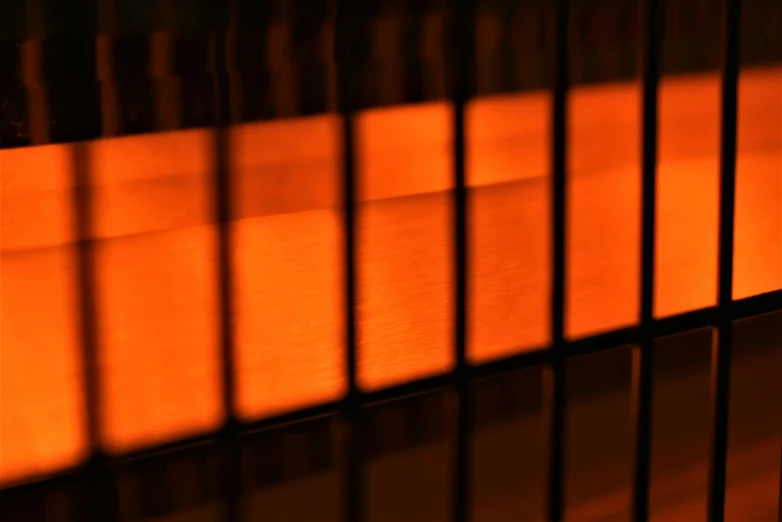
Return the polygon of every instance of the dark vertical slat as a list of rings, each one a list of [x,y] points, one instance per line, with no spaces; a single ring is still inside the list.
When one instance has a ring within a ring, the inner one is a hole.
[[[92,205],[92,177],[88,145],[77,141],[71,145],[72,190],[71,201],[73,208],[76,261],[75,273],[76,301],[78,308],[81,377],[83,385],[83,401],[87,456],[77,476],[73,506],[83,521],[95,522],[112,521],[116,514],[107,473],[106,460],[100,437],[101,415],[99,327],[95,245],[93,240],[94,220]],[[66,92],[58,92],[47,83],[52,66],[50,56],[47,64],[46,41],[53,37],[47,23],[47,4],[39,0],[26,0],[27,27],[29,34],[34,40],[26,43],[25,67],[30,75],[31,85],[37,91],[28,100],[31,117],[31,128],[34,144],[50,140],[51,120],[49,113],[52,97],[68,97],[76,103],[89,101],[89,97],[75,88],[73,83],[54,84]],[[84,63],[58,63],[57,67],[84,70]],[[84,52],[77,59],[88,61],[96,58]],[[87,41],[95,34],[81,35]]]
[[[569,0],[557,0],[555,10],[555,25],[554,29],[555,47],[554,79],[552,107],[552,217],[553,239],[552,244],[553,266],[551,304],[552,308],[551,329],[552,344],[550,406],[549,481],[547,513],[549,522],[558,522],[563,519],[565,508],[564,482],[565,466],[565,367],[566,358],[564,337],[566,244],[566,152],[567,98],[569,79]]]
[[[463,375],[468,364],[467,359],[466,327],[467,321],[467,266],[468,258],[467,225],[466,151],[465,130],[466,132],[465,107],[470,95],[470,89],[474,57],[474,11],[473,0],[454,0],[452,16],[452,55],[448,60],[452,68],[453,140],[453,158],[454,174],[453,201],[454,223],[454,283],[455,358],[457,374]]]
[[[100,436],[102,407],[101,403],[100,380],[99,310],[97,301],[95,244],[93,239],[94,223],[92,211],[91,175],[88,147],[85,143],[74,143],[73,148],[73,166],[74,176],[73,199],[76,216],[77,254],[77,287],[80,318],[82,368],[86,416],[86,432],[89,454],[86,464],[81,503],[87,521],[108,522],[116,519],[117,513],[112,485],[106,466],[107,459],[102,446]]]
[[[453,149],[454,183],[453,192],[454,292],[454,334],[455,380],[457,396],[457,409],[455,454],[452,519],[456,522],[466,522],[470,517],[470,471],[469,463],[471,400],[471,392],[467,378],[468,363],[467,356],[467,280],[468,246],[467,232],[468,218],[466,176],[466,128],[465,107],[471,94],[471,84],[473,80],[475,33],[475,5],[473,0],[454,0],[452,4],[451,21],[451,55],[446,57],[451,69],[453,117]]]
[[[357,289],[356,272],[356,220],[357,214],[355,160],[355,140],[353,114],[354,110],[353,77],[351,54],[355,19],[355,9],[354,0],[337,0],[337,15],[335,36],[337,40],[335,48],[337,53],[336,59],[339,106],[342,126],[341,146],[344,217],[344,241],[346,328],[346,368],[348,383],[349,397],[358,396],[357,370],[356,293]]]
[[[73,191],[72,195],[75,215],[77,258],[77,288],[80,319],[80,334],[87,445],[89,453],[84,469],[83,480],[79,497],[80,511],[86,520],[95,522],[112,521],[118,516],[110,478],[106,467],[107,460],[101,440],[101,422],[102,407],[100,383],[100,312],[98,304],[96,247],[94,238],[95,224],[92,203],[92,188],[93,184],[88,143],[78,142],[72,145]],[[90,100],[82,93],[74,92],[75,84],[59,84],[71,91],[59,94],[77,102]],[[64,69],[73,66],[80,70],[82,64],[56,64]],[[95,60],[96,56],[78,55],[79,60]],[[45,6],[40,4],[41,18],[45,20]],[[47,38],[44,20],[42,41]]]
[[[736,160],[738,76],[739,70],[740,0],[724,0],[724,15],[721,118],[720,183],[719,252],[718,313],[719,320],[715,335],[712,381],[714,431],[709,484],[708,521],[721,522],[724,518],[728,433],[728,422],[730,371],[732,346],[732,302],[735,212],[735,178]]]
[[[357,289],[356,262],[356,219],[357,215],[355,157],[355,140],[353,114],[354,110],[354,84],[352,54],[356,16],[355,0],[336,0],[335,43],[338,106],[341,118],[341,146],[344,219],[343,223],[345,276],[345,325],[347,394],[345,415],[346,423],[346,460],[344,498],[345,517],[348,522],[358,522],[362,519],[361,486],[363,424],[359,408],[360,392],[357,382],[357,371],[356,293]]]
[[[218,297],[223,411],[225,416],[220,436],[225,461],[223,483],[225,507],[225,521],[238,522],[240,518],[241,484],[241,465],[237,438],[240,424],[236,411],[236,396],[233,317],[233,282],[232,273],[233,261],[231,219],[231,188],[228,126],[230,122],[230,106],[228,76],[226,60],[226,38],[230,17],[228,2],[217,0],[212,3],[214,20],[213,43],[213,71],[215,102],[215,127],[213,131],[215,152],[214,179],[215,208],[217,231],[217,258]]]
[[[83,366],[88,446],[94,457],[100,455],[100,415],[101,411],[100,394],[98,315],[96,288],[96,270],[95,247],[92,237],[94,228],[93,223],[91,181],[88,147],[85,143],[74,143],[73,148],[73,166],[74,182],[73,202],[76,215],[77,264],[78,296],[80,312],[80,326]]]
[[[643,0],[643,12],[640,17],[641,35],[641,59],[643,70],[642,120],[642,207],[641,278],[641,342],[634,352],[634,376],[636,426],[635,471],[633,489],[633,521],[643,522],[648,519],[649,505],[650,462],[652,419],[653,343],[655,250],[656,222],[656,172],[657,168],[659,51],[660,0]]]
[[[357,400],[348,398],[347,407],[344,412],[345,426],[344,448],[346,457],[344,476],[343,499],[344,519],[348,522],[359,522],[364,518],[363,514],[362,483],[363,458],[365,446],[364,442],[365,422],[361,411],[358,406]]]

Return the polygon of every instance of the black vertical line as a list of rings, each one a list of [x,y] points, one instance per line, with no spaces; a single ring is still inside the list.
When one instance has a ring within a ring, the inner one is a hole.
[[[73,201],[76,215],[75,219],[78,263],[78,294],[80,313],[80,327],[85,387],[86,416],[88,445],[93,456],[101,455],[100,432],[100,415],[101,411],[99,361],[99,328],[96,280],[96,266],[95,245],[93,239],[94,229],[94,218],[92,210],[92,179],[88,145],[82,142],[73,143],[73,164],[74,184]]]
[[[724,518],[728,435],[729,393],[732,340],[732,302],[735,212],[735,182],[737,127],[737,108],[740,36],[740,0],[724,0],[724,19],[721,112],[720,190],[719,239],[718,325],[715,333],[714,359],[712,375],[712,385],[714,430],[709,485],[708,520],[712,522],[721,522]]]
[[[654,276],[655,266],[657,141],[658,137],[658,90],[659,74],[658,59],[660,36],[660,0],[644,0],[642,13],[640,17],[641,39],[640,43],[643,80],[642,108],[642,210],[641,273],[641,341],[635,352],[634,376],[636,425],[635,472],[633,488],[633,521],[643,522],[648,519],[651,450],[653,363]]]
[[[233,262],[231,221],[232,217],[230,167],[228,126],[230,122],[230,106],[227,63],[226,65],[226,39],[230,16],[228,2],[216,0],[213,4],[214,25],[213,36],[213,71],[215,103],[214,154],[214,176],[215,212],[217,231],[218,322],[220,345],[222,389],[222,404],[225,418],[220,434],[220,441],[225,461],[223,482],[226,522],[236,522],[240,521],[241,483],[241,465],[238,443],[239,421],[236,411],[236,396],[233,317],[233,281],[232,274]]]
[[[87,144],[80,142],[73,145],[73,164],[74,176],[73,199],[76,216],[77,266],[77,287],[80,316],[81,349],[84,390],[86,431],[89,454],[85,467],[84,497],[82,501],[86,511],[87,521],[102,522],[114,520],[118,516],[114,504],[115,498],[106,465],[106,457],[100,439],[102,405],[100,392],[99,315],[96,284],[97,264],[94,239],[94,217],[92,211],[92,177]]]
[[[455,358],[457,373],[462,375],[468,366],[466,337],[467,321],[467,269],[468,255],[467,232],[467,213],[465,107],[470,95],[471,71],[474,58],[472,51],[474,44],[472,0],[454,0],[452,16],[452,56],[448,57],[452,72],[453,140],[453,196],[454,283]]]
[[[362,420],[359,408],[360,392],[357,380],[357,350],[356,311],[357,289],[356,252],[356,221],[357,215],[355,157],[354,106],[354,86],[352,53],[356,7],[354,0],[336,0],[335,41],[338,104],[341,121],[341,149],[343,193],[344,280],[345,290],[345,354],[347,389],[345,416],[346,420],[346,459],[344,499],[345,518],[349,522],[359,522],[362,517],[361,479],[362,461]]]
[[[565,374],[566,357],[564,340],[566,243],[566,218],[567,202],[566,198],[567,108],[567,98],[569,79],[569,0],[556,0],[554,37],[555,41],[554,74],[552,109],[552,215],[552,248],[553,266],[551,304],[552,308],[551,329],[552,335],[550,425],[548,504],[547,509],[549,522],[558,522],[563,519],[565,508],[564,480],[565,470],[565,405],[566,401]]]
[[[107,466],[107,458],[101,441],[102,409],[100,382],[100,313],[98,300],[96,247],[94,237],[96,231],[93,211],[92,170],[88,144],[83,141],[72,144],[73,194],[77,255],[77,296],[80,315],[80,333],[87,445],[89,453],[86,463],[81,501],[87,521],[101,522],[114,520],[118,516]],[[72,90],[69,94],[73,100],[90,101]],[[84,54],[76,59],[80,60],[95,60],[96,56]],[[40,6],[41,18],[45,19],[44,6]],[[42,41],[46,38],[44,21]],[[63,67],[69,64],[58,64]]]
[[[468,239],[467,235],[468,217],[468,200],[466,182],[466,128],[465,107],[471,94],[471,84],[473,79],[475,35],[475,8],[473,0],[454,0],[452,4],[451,21],[451,55],[446,57],[451,69],[453,120],[453,183],[454,305],[454,330],[455,386],[457,394],[457,411],[454,478],[452,495],[453,505],[452,519],[456,522],[466,522],[470,517],[470,443],[471,392],[467,378],[468,369],[467,348],[467,305]]]
[[[356,219],[357,215],[355,157],[355,145],[353,83],[353,64],[351,60],[352,37],[355,21],[354,13],[355,9],[354,0],[337,0],[338,6],[335,35],[337,40],[336,50],[338,54],[336,59],[339,105],[341,120],[341,146],[344,221],[343,221],[345,277],[346,351],[346,370],[348,381],[348,396],[354,398],[358,395],[357,374],[357,343],[356,320],[357,281],[356,268]]]

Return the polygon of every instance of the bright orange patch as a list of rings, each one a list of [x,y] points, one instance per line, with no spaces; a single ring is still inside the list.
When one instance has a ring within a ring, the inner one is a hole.
[[[208,429],[220,422],[215,242],[209,176],[213,150],[208,129],[100,140],[87,145],[94,176],[100,318],[104,438],[111,450],[122,451]],[[337,118],[326,116],[287,122],[243,125],[232,130],[237,220],[233,226],[239,412],[254,417],[336,397],[344,390],[342,343],[344,332]],[[361,384],[371,389],[449,368],[452,318],[450,203],[449,112],[443,103],[374,111],[359,117],[360,222],[359,242]],[[72,145],[58,145],[0,151],[2,174],[2,318],[0,382],[0,480],[5,481],[76,463],[84,451],[84,440],[70,189]],[[535,94],[473,101],[469,109],[469,174],[471,194],[470,356],[479,361],[546,344],[548,332],[548,97]],[[640,241],[639,90],[632,84],[575,90],[571,102],[571,168],[568,246],[568,335],[577,336],[634,322],[637,316]],[[665,81],[661,90],[657,315],[667,315],[714,304],[716,293],[718,82],[713,75]],[[782,288],[782,69],[745,71],[741,84],[737,205],[735,298]]]

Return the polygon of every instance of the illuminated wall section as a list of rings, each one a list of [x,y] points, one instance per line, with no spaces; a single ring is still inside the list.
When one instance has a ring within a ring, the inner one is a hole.
[[[660,128],[658,186],[658,227],[656,315],[665,316],[715,304],[717,291],[717,248],[719,178],[720,86],[713,75],[701,75],[693,78],[673,78],[662,83],[660,94]],[[777,69],[746,69],[740,74],[736,195],[736,232],[734,262],[734,299],[782,288],[782,70]]]
[[[640,271],[640,206],[641,186],[640,181],[641,110],[640,86],[636,83],[590,86],[575,90],[569,100],[568,143],[570,150],[568,169],[567,247],[565,328],[567,337],[577,337],[634,324],[638,318]]]
[[[660,113],[658,151],[659,161],[657,185],[658,189],[655,312],[658,317],[716,304],[718,251],[717,246],[719,187],[719,123],[720,91],[719,83],[713,75],[683,79],[673,78],[662,83],[659,93],[659,109]],[[696,197],[699,204],[692,204]]]
[[[234,280],[238,405],[241,416],[252,418],[338,397],[344,388],[342,347],[344,343],[343,241],[340,205],[341,199],[338,153],[339,119],[334,116],[237,126],[229,134],[235,217],[232,228],[234,251]]]
[[[452,125],[448,106],[441,102],[415,106],[367,111],[357,120],[359,196],[362,200],[358,215],[358,294],[359,381],[362,386],[374,388],[446,370],[452,362],[452,229],[450,188],[452,184],[452,162],[449,145]]]
[[[221,420],[218,346],[215,235],[212,200],[213,133],[202,129],[100,140],[83,144],[93,180],[99,316],[103,438],[112,450],[121,451],[212,428]],[[234,307],[239,412],[248,419],[337,397],[343,392],[344,305],[338,119],[332,115],[246,125],[229,129],[234,219],[232,226]],[[450,111],[445,103],[366,111],[357,117],[360,384],[371,389],[449,368],[452,323]],[[0,482],[65,466],[80,459],[84,446],[72,206],[73,145],[0,150],[2,173],[2,321],[0,372]],[[542,346],[548,341],[549,275],[549,97],[534,94],[480,98],[469,104],[467,161],[470,192],[470,358],[481,360]],[[572,93],[567,332],[571,337],[636,322],[639,249],[638,88],[630,84],[577,88]],[[665,80],[661,87],[657,316],[714,305],[716,287],[718,77],[706,75]],[[782,287],[782,197],[781,154],[782,69],[745,70],[741,76],[735,296],[741,297]]]
[[[74,274],[76,270],[75,227],[70,188],[72,184],[72,146],[46,146],[33,149],[0,150],[0,165],[2,180],[0,207],[1,230],[0,288],[0,482],[15,477],[39,473],[74,464],[80,460],[86,449],[79,321]]]
[[[738,146],[736,193],[736,242],[733,297],[737,299],[782,288],[782,68],[769,71],[748,69],[742,72],[739,79]]]
[[[93,176],[93,210],[96,242],[101,380],[104,408],[103,436],[111,449],[122,450],[212,428],[221,421],[215,243],[210,169],[213,164],[211,132],[201,130],[97,140],[88,144],[89,166]]]
[[[524,96],[498,96],[471,102],[467,108],[467,182],[469,186],[470,221],[468,228],[470,250],[469,275],[468,354],[473,361],[486,360],[545,345],[549,338],[550,248],[550,192],[548,171],[550,160],[550,94],[542,92]]]

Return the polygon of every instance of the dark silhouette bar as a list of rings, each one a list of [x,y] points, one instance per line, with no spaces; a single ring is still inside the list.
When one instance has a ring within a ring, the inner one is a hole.
[[[43,39],[51,38],[60,39],[56,50],[53,45],[42,46],[47,80],[55,80],[61,89],[46,91],[48,106],[56,109],[51,116],[53,126],[56,116],[67,121],[72,125],[57,127],[52,131],[75,141],[72,151],[73,179],[73,197],[77,253],[77,271],[76,276],[78,299],[87,447],[88,452],[79,482],[78,511],[89,521],[112,521],[117,519],[116,497],[108,470],[108,460],[101,440],[102,406],[100,364],[100,314],[98,299],[95,240],[95,218],[93,212],[93,174],[88,149],[82,140],[93,138],[99,129],[95,99],[95,48],[89,40],[52,28],[52,24],[42,17]],[[78,4],[83,13],[95,14],[97,6],[88,0]],[[77,123],[77,113],[82,107],[86,112]],[[67,55],[71,60],[56,60]]]
[[[566,396],[565,369],[567,356],[564,336],[565,308],[567,181],[566,177],[567,159],[567,100],[569,80],[569,0],[556,0],[554,29],[555,47],[552,111],[552,155],[551,159],[552,191],[552,248],[551,329],[550,394],[549,466],[547,516],[548,522],[559,522],[564,519],[565,505],[565,455],[566,415],[565,408]]]
[[[335,43],[338,108],[341,118],[342,172],[343,194],[343,216],[345,308],[345,352],[347,391],[342,411],[345,419],[344,438],[346,459],[344,500],[345,520],[349,522],[359,522],[362,518],[362,482],[363,418],[360,405],[361,393],[357,383],[357,320],[356,305],[357,301],[356,238],[357,214],[354,111],[355,96],[354,86],[353,51],[356,9],[356,0],[336,0]]]
[[[650,443],[652,431],[652,392],[654,363],[652,326],[654,321],[654,293],[656,214],[657,195],[656,188],[658,121],[658,92],[661,7],[659,0],[644,0],[640,18],[640,43],[643,80],[642,108],[642,192],[641,286],[640,319],[641,337],[640,342],[634,349],[634,371],[633,380],[635,392],[636,439],[632,513],[634,521],[645,522],[649,515],[650,456]]]
[[[92,213],[92,187],[89,156],[84,143],[76,143],[73,148],[74,182],[74,199],[76,215],[77,251],[77,276],[81,341],[82,368],[84,379],[84,399],[87,443],[89,454],[85,463],[80,502],[87,520],[111,522],[117,518],[116,499],[107,471],[107,458],[101,442],[101,424],[102,402],[100,382],[100,314],[97,302],[95,245],[93,239],[94,221]]]
[[[451,54],[445,59],[451,71],[453,116],[453,167],[454,269],[454,383],[457,405],[454,480],[452,494],[452,521],[457,522],[466,522],[471,519],[470,458],[470,444],[472,408],[472,393],[467,377],[468,362],[467,355],[467,301],[468,293],[467,282],[469,251],[467,232],[468,222],[468,202],[466,180],[466,105],[472,94],[472,84],[474,79],[475,11],[474,0],[454,0],[451,4]]]
[[[712,367],[713,427],[713,445],[710,465],[708,499],[708,520],[715,522],[724,521],[727,460],[730,372],[733,329],[733,284],[735,216],[735,181],[737,137],[737,104],[740,51],[740,0],[724,0],[724,21],[721,108],[719,230],[718,301],[717,305],[718,325],[714,333],[714,350]]]
[[[225,522],[239,522],[241,518],[241,461],[237,439],[240,429],[240,423],[236,410],[236,373],[233,316],[233,259],[230,164],[227,127],[230,123],[230,107],[228,73],[226,61],[226,36],[229,23],[229,12],[227,2],[215,0],[211,5],[216,26],[212,33],[213,57],[212,71],[215,97],[215,122],[213,134],[215,142],[214,189],[217,232],[217,243],[218,323],[220,340],[222,391],[222,404],[225,418],[219,434],[222,450],[226,460],[223,464]]]

